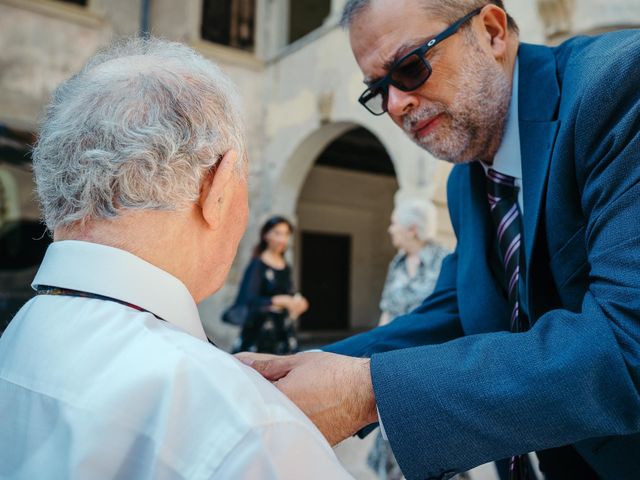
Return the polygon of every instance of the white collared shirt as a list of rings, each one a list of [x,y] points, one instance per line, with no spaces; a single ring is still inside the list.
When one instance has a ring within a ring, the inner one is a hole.
[[[515,186],[518,187],[518,203],[523,216],[524,214],[522,175],[519,122],[518,93],[519,89],[519,68],[518,59],[516,59],[513,76],[511,97],[505,129],[501,143],[493,161],[493,165],[489,166],[482,164],[485,170],[491,168],[500,173],[511,176],[515,178]]]
[[[195,303],[184,284],[170,274],[123,250],[86,242],[64,241],[51,244],[33,284],[90,292],[139,306],[147,312],[111,301],[83,297],[40,295],[26,303],[0,339],[0,478],[131,479],[337,479],[352,478],[343,469],[323,436],[298,408],[266,380],[228,354],[207,343]]]

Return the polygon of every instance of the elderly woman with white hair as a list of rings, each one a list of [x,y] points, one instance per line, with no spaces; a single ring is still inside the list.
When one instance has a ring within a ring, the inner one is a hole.
[[[436,211],[433,203],[419,199],[409,199],[398,203],[391,216],[391,223],[388,229],[393,245],[399,251],[390,264],[380,303],[381,314],[379,325],[387,324],[397,317],[408,313],[420,305],[433,291],[439,274],[442,261],[449,251],[434,241],[437,224]],[[368,463],[381,480],[398,480],[404,478],[388,443],[379,432],[368,458]]]
[[[435,242],[435,235],[437,224],[435,206],[430,202],[417,199],[410,199],[399,203],[392,213],[390,225],[388,229],[393,245],[399,251],[390,264],[380,304],[381,314],[379,325],[385,325],[397,317],[407,313],[416,308],[433,290],[438,277],[442,260],[450,251]]]
[[[34,153],[34,172],[45,221],[54,239],[33,282],[38,295],[22,307],[0,340],[0,477],[16,479],[54,478],[129,479],[301,479],[349,478],[323,436],[293,403],[257,373],[207,341],[196,304],[219,289],[225,280],[247,222],[247,167],[239,99],[231,82],[215,65],[186,46],[153,39],[133,39],[98,54],[54,92]]]

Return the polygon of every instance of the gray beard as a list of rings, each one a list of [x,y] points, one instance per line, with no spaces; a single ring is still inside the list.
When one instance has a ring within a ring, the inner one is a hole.
[[[485,60],[486,56],[477,45],[471,51],[467,61],[462,66],[459,77],[458,92],[450,107],[440,103],[425,104],[420,110],[412,111],[403,118],[403,129],[412,140],[437,158],[456,164],[477,161],[491,162],[501,143],[506,123],[511,95],[510,81],[500,67]],[[413,132],[415,125],[427,118],[431,118],[442,113],[441,124],[424,137],[417,137]]]

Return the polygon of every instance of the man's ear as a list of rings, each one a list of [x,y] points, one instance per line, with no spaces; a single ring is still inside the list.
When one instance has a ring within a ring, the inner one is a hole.
[[[496,59],[501,59],[505,57],[507,50],[507,43],[510,33],[508,29],[508,20],[506,12],[502,9],[494,5],[490,4],[485,6],[480,15],[483,23],[483,34],[487,39],[492,53]]]
[[[233,149],[225,153],[215,166],[205,177],[201,186],[199,204],[201,208],[203,220],[211,227],[219,226],[225,209],[230,207],[230,203],[233,197],[233,189],[237,187],[236,185],[239,175],[236,171],[237,152]]]

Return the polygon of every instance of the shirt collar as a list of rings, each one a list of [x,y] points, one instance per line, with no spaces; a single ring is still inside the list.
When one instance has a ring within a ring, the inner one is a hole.
[[[502,141],[493,161],[491,168],[500,173],[511,176],[517,179],[522,179],[522,171],[520,147],[519,122],[518,102],[519,78],[519,67],[518,60],[516,57],[512,82],[512,89],[507,121]],[[489,167],[483,163],[485,172]]]
[[[71,289],[101,295],[135,305],[180,328],[203,341],[207,341],[195,302],[185,285],[178,279],[167,272],[124,250],[89,242],[66,240],[52,243],[48,248],[43,261],[31,286],[35,288],[39,285]]]

